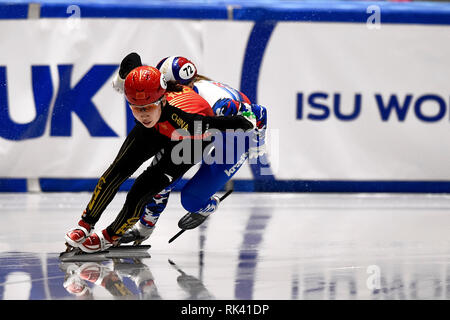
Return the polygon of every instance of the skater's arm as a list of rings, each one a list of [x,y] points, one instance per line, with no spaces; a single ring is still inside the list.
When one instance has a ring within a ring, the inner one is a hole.
[[[160,122],[169,121],[175,129],[185,129],[192,135],[197,135],[205,133],[208,129],[215,129],[220,131],[235,130],[240,129],[246,131],[255,128],[256,122],[252,113],[250,112],[244,115],[232,116],[205,116],[198,114],[193,114],[185,112],[168,104],[163,109],[163,111]],[[252,114],[253,118],[249,115]]]
[[[204,122],[203,131],[210,129],[216,129],[220,131],[225,131],[230,129],[235,130],[240,129],[246,131],[255,128],[255,123],[251,121],[251,119],[247,116],[240,115],[238,116],[205,116],[198,120]]]
[[[229,98],[225,98],[217,101],[212,108],[216,115],[226,115],[224,116],[240,115],[246,111],[250,111],[254,113],[256,117],[258,130],[265,129],[267,126],[267,109],[263,106],[256,104],[250,104],[242,102],[237,101]]]

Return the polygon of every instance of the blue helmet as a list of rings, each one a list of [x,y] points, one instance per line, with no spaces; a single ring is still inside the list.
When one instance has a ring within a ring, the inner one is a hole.
[[[191,61],[186,58],[179,56],[171,56],[163,59],[156,66],[164,76],[167,81],[174,81],[180,84],[187,85],[197,74],[197,70],[195,66]]]

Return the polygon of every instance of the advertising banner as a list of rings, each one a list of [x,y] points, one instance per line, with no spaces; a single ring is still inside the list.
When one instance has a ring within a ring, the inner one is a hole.
[[[405,21],[385,23],[369,11],[364,13],[368,23],[344,21],[305,21],[295,16],[287,21],[269,19],[262,13],[253,20],[246,19],[245,12],[236,10],[232,16],[209,19],[79,17],[75,18],[0,19],[0,37],[3,49],[0,53],[0,177],[6,179],[98,179],[113,160],[126,136],[135,123],[123,96],[112,88],[111,83],[123,57],[131,52],[140,53],[144,64],[155,65],[163,58],[172,55],[185,56],[195,63],[199,73],[243,91],[252,101],[268,108],[267,153],[261,160],[262,167],[245,164],[235,176],[236,180],[349,182],[423,182],[438,183],[450,181],[450,140],[446,139],[449,132],[450,112],[450,95],[447,78],[450,71],[450,32],[443,16],[439,16],[439,23],[433,24],[418,14],[419,23]],[[60,14],[43,6],[41,14]],[[339,20],[353,20],[352,16],[339,14]],[[149,163],[145,163],[132,177],[137,176]],[[302,190],[298,183],[292,190]],[[340,191],[350,191],[343,185]]]

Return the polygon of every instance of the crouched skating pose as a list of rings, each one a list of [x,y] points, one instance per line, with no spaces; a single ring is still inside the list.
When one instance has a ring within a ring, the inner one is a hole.
[[[250,111],[245,112],[241,115],[229,116],[218,116],[214,115],[209,104],[189,87],[173,88],[168,87],[166,80],[158,69],[148,66],[140,66],[120,75],[124,81],[124,93],[137,123],[128,135],[113,162],[99,180],[90,200],[77,225],[66,233],[65,238],[68,245],[89,253],[97,252],[118,244],[124,233],[138,222],[147,204],[151,202],[154,196],[177,180],[201,159],[195,154],[195,150],[179,149],[190,154],[190,161],[179,162],[178,158],[174,159],[172,151],[187,140],[201,140],[201,150],[202,154],[211,141],[204,141],[212,128],[222,132],[229,130],[254,130],[256,126],[255,114]],[[114,221],[105,229],[99,232],[94,232],[94,226],[123,183],[147,160],[154,156],[156,160],[141,174],[136,179],[128,193],[124,205]],[[172,105],[169,99],[177,100],[178,107]],[[125,65],[128,61],[122,61],[121,71]],[[183,145],[195,147],[195,143],[187,144]]]

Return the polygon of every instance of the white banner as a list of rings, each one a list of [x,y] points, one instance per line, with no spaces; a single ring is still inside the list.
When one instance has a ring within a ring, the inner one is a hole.
[[[0,75],[4,74],[6,78],[6,89],[9,101],[1,101],[2,121],[3,128],[0,140],[0,177],[99,177],[115,157],[126,135],[127,129],[125,99],[112,89],[111,81],[123,57],[130,52],[138,52],[145,64],[156,65],[161,58],[174,54],[187,56],[198,63],[198,69],[202,68],[201,32],[200,23],[194,21],[98,19],[42,19],[31,21],[0,21],[0,37],[4,50],[0,50]],[[28,124],[36,120],[36,116],[45,117],[43,123],[33,126],[33,134],[26,128],[15,128],[17,124]],[[47,110],[37,115],[37,99],[42,100]],[[90,87],[98,88],[98,92],[89,92]]]
[[[353,180],[450,180],[450,140],[446,139],[450,132],[449,98],[450,94],[447,77],[450,71],[450,26],[408,25],[381,25],[380,29],[368,29],[365,24],[326,23],[279,23],[275,29],[265,53],[258,85],[258,101],[270,107],[270,128],[279,129],[280,136],[277,178],[284,179]]]
[[[267,107],[269,128],[268,149],[274,175],[276,179],[359,180],[450,180],[450,141],[446,138],[449,132],[450,106],[447,76],[450,72],[450,34],[448,26],[384,24],[378,29],[369,29],[365,24],[337,23],[280,22],[276,25],[264,50],[257,85],[257,102]],[[243,67],[247,46],[254,22],[153,19],[84,19],[0,20],[0,39],[4,50],[0,50],[0,144],[0,177],[29,178],[49,177],[62,178],[98,178],[112,161],[130,128],[124,98],[113,90],[110,83],[122,58],[131,51],[139,52],[145,64],[155,65],[161,58],[171,55],[183,55],[195,62],[200,73],[240,89]],[[236,179],[248,179],[254,177],[247,164],[235,175]]]

